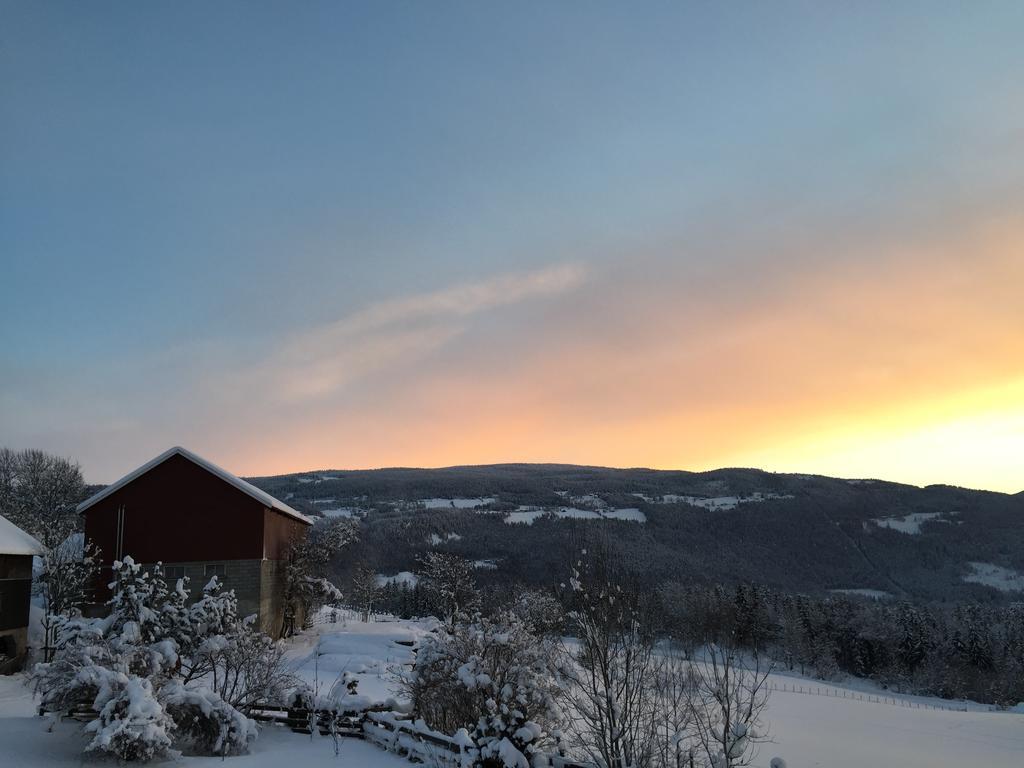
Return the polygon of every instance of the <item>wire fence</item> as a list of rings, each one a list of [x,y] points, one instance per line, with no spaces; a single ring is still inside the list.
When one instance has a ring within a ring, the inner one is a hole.
[[[945,704],[939,704],[864,692],[859,692],[847,689],[796,683],[780,683],[769,681],[768,686],[769,690],[776,692],[793,693],[867,702],[915,709],[965,712],[971,709],[965,705]]]

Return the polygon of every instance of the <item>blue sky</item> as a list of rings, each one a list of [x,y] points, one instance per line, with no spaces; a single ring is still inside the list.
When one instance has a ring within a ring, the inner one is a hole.
[[[929,283],[929,263],[953,275],[969,258],[988,279],[971,295],[990,310],[964,320],[986,340],[1021,318],[993,313],[991,297],[1012,267],[976,244],[1020,223],[1024,157],[1024,7],[1016,3],[618,3],[2,3],[0,150],[0,376],[0,435],[16,446],[35,445],[78,457],[92,479],[107,480],[174,443],[184,443],[239,471],[266,472],[317,466],[528,460],[705,465],[759,455],[790,435],[769,431],[750,444],[650,451],[642,446],[673,444],[650,423],[693,424],[692,444],[727,426],[679,414],[680,403],[760,417],[782,405],[764,394],[800,383],[787,378],[710,407],[699,390],[649,392],[646,381],[630,382],[631,398],[612,398],[611,362],[639,349],[631,363],[688,381],[706,378],[712,348],[691,349],[692,338],[743,337],[771,307],[764,294],[798,298],[807,279],[833,290],[864,264],[897,271],[927,307],[941,306],[956,280]],[[1022,338],[1011,333],[956,375],[917,364],[930,343],[977,349],[953,324],[896,336],[884,360],[895,409],[928,371],[937,380],[927,396],[947,399],[1017,379],[1008,358]],[[880,367],[871,344],[879,335],[847,315],[815,345],[848,344],[851,354],[811,373],[848,381]],[[855,406],[837,398],[806,417],[801,425],[840,419]],[[518,436],[501,417],[509,406],[538,414],[535,426]],[[458,394],[513,387],[461,413],[451,407]],[[783,356],[799,354],[792,327],[773,337]],[[296,379],[322,382],[311,389],[278,378],[286,367]],[[793,322],[803,329],[825,317],[813,312]],[[961,250],[933,254],[961,237]],[[611,421],[620,431],[594,437]],[[573,386],[549,384],[569,374]]]

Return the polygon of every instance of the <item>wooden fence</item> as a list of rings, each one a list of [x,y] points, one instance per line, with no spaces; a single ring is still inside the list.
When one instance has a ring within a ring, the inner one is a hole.
[[[368,712],[363,726],[366,739],[384,749],[403,755],[413,761],[431,765],[458,768],[470,765],[470,750],[476,748],[469,736],[463,731],[461,736],[449,736],[429,729],[420,721],[412,721],[394,712]],[[544,762],[551,768],[595,768],[592,764],[579,762],[560,755],[543,754]],[[533,765],[545,765],[535,759]]]

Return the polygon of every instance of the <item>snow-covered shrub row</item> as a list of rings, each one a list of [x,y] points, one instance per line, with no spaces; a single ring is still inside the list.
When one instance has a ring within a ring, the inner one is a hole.
[[[208,582],[199,600],[189,603],[186,578],[169,587],[158,564],[150,573],[129,557],[115,563],[108,617],[99,620],[73,619],[64,623],[61,647],[54,661],[37,665],[32,676],[43,707],[55,713],[89,707],[100,713],[85,729],[92,737],[85,751],[109,754],[123,760],[145,760],[172,755],[175,749],[221,755],[244,753],[256,735],[255,724],[243,713],[255,703],[280,701],[294,681],[284,668],[281,647],[256,630],[251,621],[239,617],[234,591],[222,591],[216,576]]]

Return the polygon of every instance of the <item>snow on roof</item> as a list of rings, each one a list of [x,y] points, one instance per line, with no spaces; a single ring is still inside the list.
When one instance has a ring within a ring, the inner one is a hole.
[[[267,493],[198,455],[180,446],[175,446],[120,479],[78,505],[77,511],[81,513],[96,503],[175,455],[179,455],[189,460],[245,493],[266,506],[310,525],[314,524],[311,519]]]
[[[36,539],[2,516],[0,516],[0,554],[9,555],[43,555],[43,547]]]

